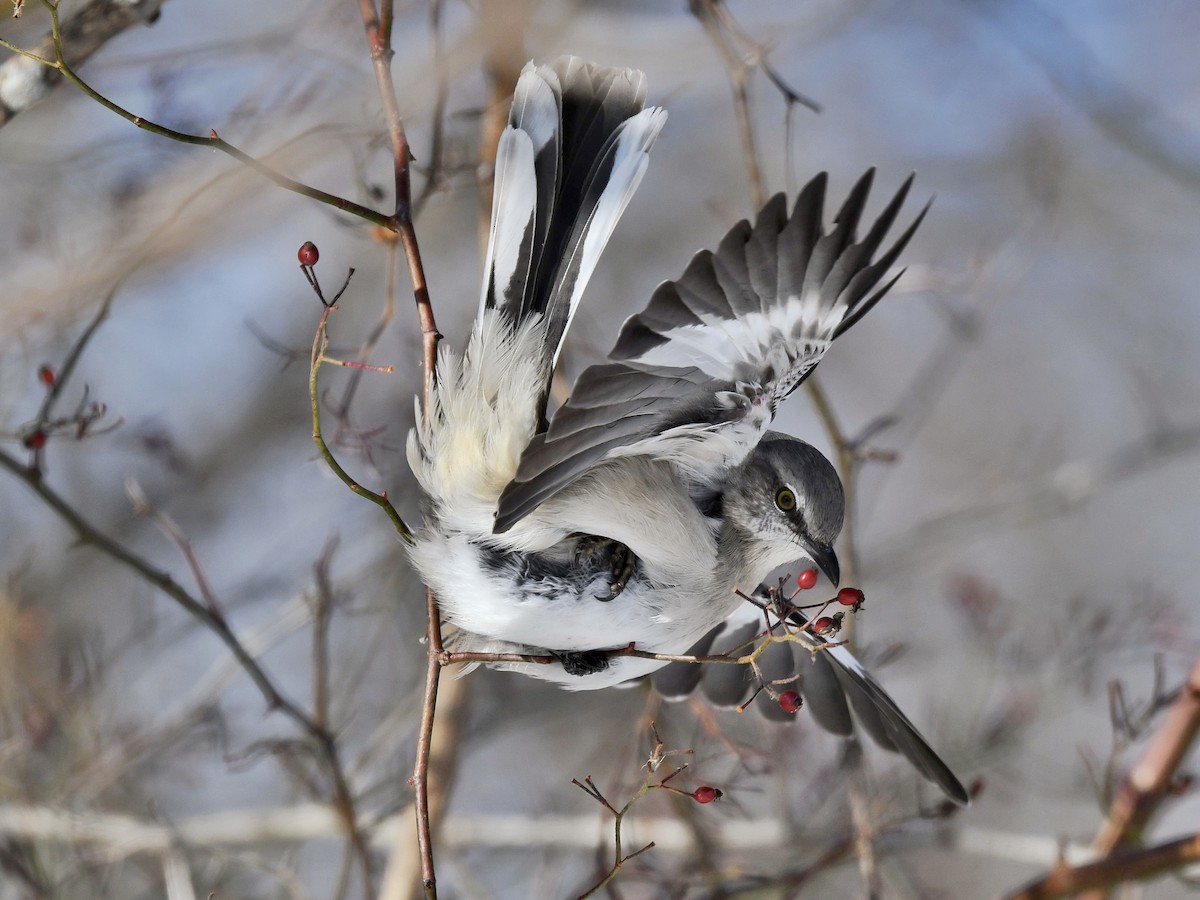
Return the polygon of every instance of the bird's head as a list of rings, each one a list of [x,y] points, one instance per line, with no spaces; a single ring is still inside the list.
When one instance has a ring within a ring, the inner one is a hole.
[[[731,474],[721,501],[724,522],[722,555],[737,557],[753,578],[763,579],[772,569],[806,557],[836,586],[841,574],[832,544],[841,530],[844,512],[844,492],[835,468],[818,450],[801,440],[770,432]]]

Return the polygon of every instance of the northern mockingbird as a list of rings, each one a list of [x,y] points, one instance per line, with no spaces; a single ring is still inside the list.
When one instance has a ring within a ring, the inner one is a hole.
[[[683,655],[742,604],[733,589],[753,590],[777,567],[809,559],[836,585],[840,574],[833,545],[843,521],[843,490],[834,467],[808,443],[768,430],[778,404],[805,379],[834,340],[862,317],[896,281],[884,279],[926,211],[875,258],[909,191],[908,179],[860,241],[855,236],[874,173],[861,177],[826,231],[823,225],[825,175],[808,182],[790,211],[782,194],[770,199],[753,223],[737,224],[713,252],[698,253],[679,279],[661,284],[644,311],[626,322],[608,363],[583,372],[568,401],[548,417],[548,393],[562,342],[602,250],[638,184],[667,113],[645,105],[646,77],[639,71],[604,68],[567,57],[551,67],[527,65],[516,86],[509,123],[498,146],[492,219],[479,315],[462,356],[442,349],[426,419],[409,434],[408,461],[427,497],[426,522],[409,553],[455,631],[450,640],[456,650],[553,654],[563,664],[508,666],[572,689],[596,689],[623,683],[663,668],[663,662],[603,653],[633,643],[639,650]],[[846,649],[822,650],[856,711],[871,710],[886,746],[900,750],[956,800],[967,799],[960,783]],[[668,671],[663,691],[678,694]]]

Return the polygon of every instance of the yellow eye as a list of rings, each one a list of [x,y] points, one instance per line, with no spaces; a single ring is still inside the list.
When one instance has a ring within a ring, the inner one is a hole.
[[[796,507],[796,497],[794,493],[791,489],[785,487],[780,489],[777,493],[775,499],[775,503],[778,509],[784,512],[792,512]]]

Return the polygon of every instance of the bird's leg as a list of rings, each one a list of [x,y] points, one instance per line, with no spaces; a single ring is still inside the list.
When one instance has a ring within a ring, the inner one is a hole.
[[[613,599],[623,591],[633,573],[636,557],[627,546],[613,539],[589,535],[579,538],[575,551],[575,562],[577,567],[596,568],[607,565],[612,578],[609,587],[609,595],[597,598],[603,601]]]
[[[557,651],[549,650],[549,654],[558,660],[569,675],[580,677],[598,673],[607,669],[611,662],[605,651]]]

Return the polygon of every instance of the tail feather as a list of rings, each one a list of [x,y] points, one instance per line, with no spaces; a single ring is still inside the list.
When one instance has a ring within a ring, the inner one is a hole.
[[[540,313],[545,319],[544,367],[547,380],[578,302],[612,230],[644,174],[648,153],[666,118],[665,110],[643,108],[646,90],[645,75],[636,71],[601,67],[567,56],[552,67],[527,65],[518,82],[509,121],[498,148],[495,192],[481,307],[500,309],[515,326]]]

